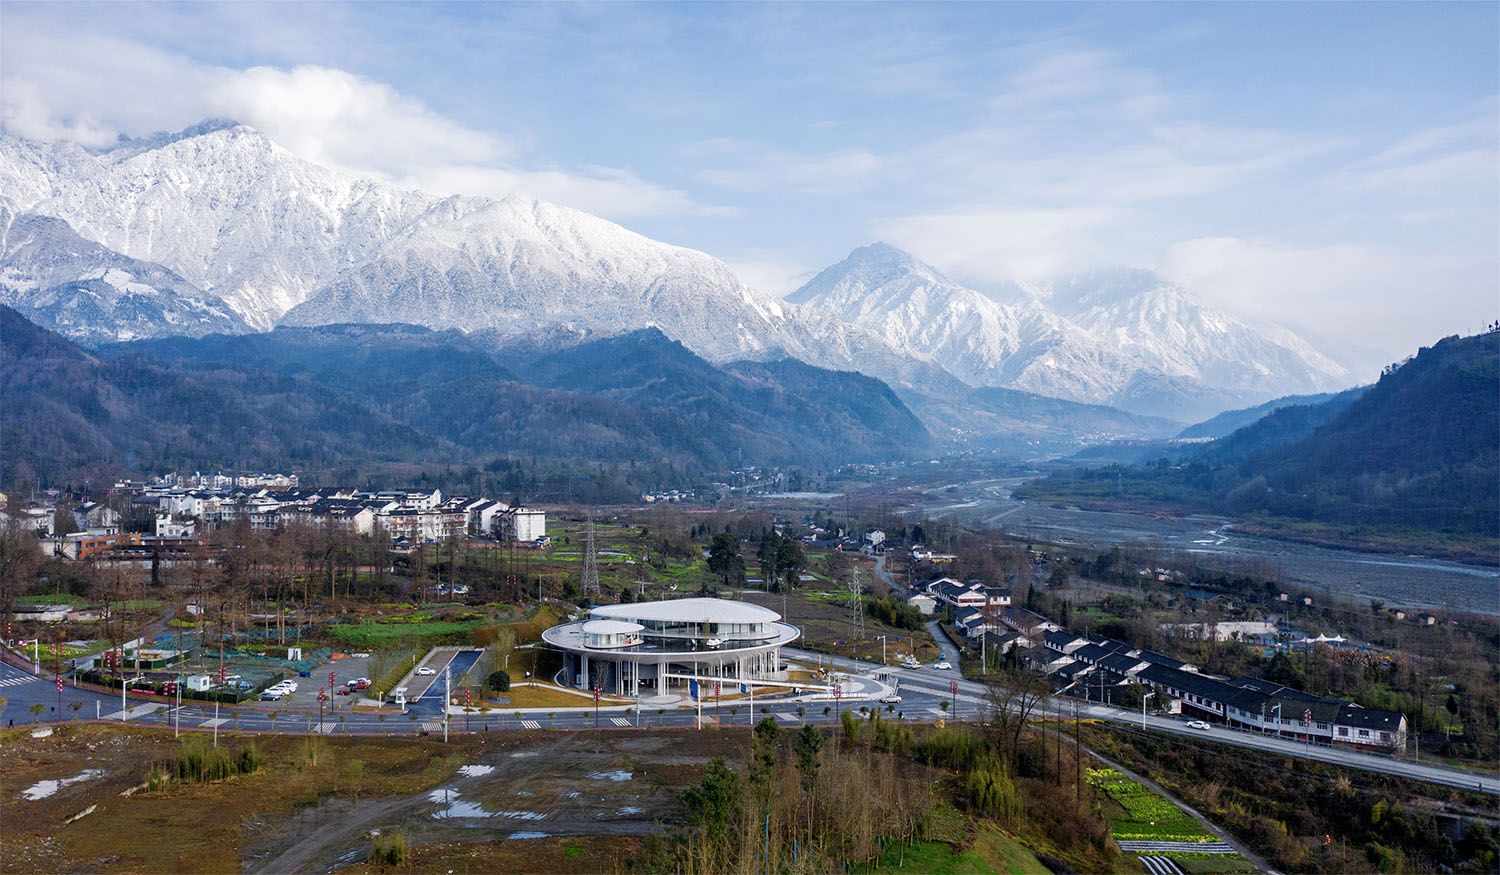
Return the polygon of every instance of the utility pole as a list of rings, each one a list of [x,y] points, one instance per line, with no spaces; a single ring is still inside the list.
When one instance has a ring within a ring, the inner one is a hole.
[[[447,743],[449,739],[449,716],[448,709],[451,698],[451,664],[444,669],[445,689],[445,693],[443,709],[443,722],[444,742]]]

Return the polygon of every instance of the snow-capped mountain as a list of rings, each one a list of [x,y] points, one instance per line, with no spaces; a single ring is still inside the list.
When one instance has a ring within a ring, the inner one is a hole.
[[[555,326],[604,336],[655,326],[709,359],[796,357],[819,366],[858,370],[889,380],[930,387],[952,386],[954,380],[925,355],[910,353],[878,336],[747,288],[722,261],[700,252],[660,243],[588,214],[517,195],[498,201],[475,197],[440,198],[310,164],[278,146],[258,131],[228,122],[206,122],[182,132],[129,141],[97,154],[66,143],[46,144],[0,136],[0,185],[21,211],[63,219],[83,237],[134,258],[164,265],[193,286],[224,299],[252,329],[337,322],[403,322],[505,336]]]
[[[239,316],[221,299],[197,289],[167,268],[120,254],[77,235],[61,218],[15,213],[0,198],[0,302],[12,306],[33,321],[86,345],[176,335],[200,336],[211,333],[236,333],[248,330]]]
[[[342,173],[301,160],[253,129],[227,122],[210,122],[173,134],[126,142],[96,155],[70,143],[39,143],[9,136],[0,138],[0,186],[19,211],[65,219],[79,235],[130,257],[163,265],[196,287],[226,300],[253,329],[268,329],[287,310],[336,277],[340,269],[364,262],[374,250],[437,202],[433,196]]]
[[[930,354],[940,364],[972,385],[1002,386],[1085,402],[1110,404],[1133,411],[1188,418],[1245,400],[1332,389],[1347,381],[1347,371],[1283,327],[1254,327],[1201,304],[1184,290],[1142,270],[1100,271],[1041,286],[1010,285],[1003,295],[989,296],[964,287],[894,246],[876,244],[858,249],[787,297],[789,301],[821,309],[912,350]]]

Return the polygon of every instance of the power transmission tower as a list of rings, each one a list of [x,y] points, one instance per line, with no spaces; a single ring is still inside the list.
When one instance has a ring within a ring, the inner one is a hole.
[[[587,521],[585,531],[585,548],[583,574],[580,590],[586,600],[591,596],[598,596],[600,588],[598,573],[595,542],[595,531],[594,522],[590,514]]]
[[[849,598],[849,618],[852,639],[856,643],[864,639],[864,625],[863,618],[864,614],[861,589],[858,574],[858,567],[857,563],[852,566],[851,578],[848,584]]]

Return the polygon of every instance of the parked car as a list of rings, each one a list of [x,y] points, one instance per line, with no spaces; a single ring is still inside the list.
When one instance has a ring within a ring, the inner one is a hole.
[[[338,695],[345,696],[352,695],[355,691],[355,689],[348,687],[337,689],[336,694]]]
[[[419,676],[431,676],[436,674],[435,670],[429,667],[424,666],[417,669],[415,674]]]
[[[1207,722],[1199,720],[1191,720],[1193,721],[1188,721],[1186,725],[1190,728],[1201,730],[1208,730],[1212,727]]]

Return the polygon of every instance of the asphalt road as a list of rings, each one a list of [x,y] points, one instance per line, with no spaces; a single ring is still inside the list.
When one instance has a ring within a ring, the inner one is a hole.
[[[3,715],[9,723],[24,724],[86,719],[206,730],[358,734],[440,733],[443,727],[437,710],[380,715],[366,712],[335,713],[224,705],[216,714],[214,706],[188,702],[179,708],[166,699],[138,696],[129,699],[123,712],[120,696],[64,684],[59,715],[55,680],[37,677],[11,665],[0,663],[0,696],[7,700]],[[1130,713],[1110,707],[1054,698],[1044,703],[1043,712],[1064,716],[1076,715],[1126,727],[1144,727],[1194,740],[1202,739],[1427,781],[1500,795],[1500,776],[1343,749],[1309,746],[1301,742],[1216,726],[1206,731],[1190,729],[1183,720]],[[498,710],[450,717],[449,731],[501,731],[509,729],[579,729],[599,727],[693,726],[701,716],[695,709],[646,707],[637,713],[618,705],[611,708],[521,712]],[[918,669],[883,668],[904,699],[889,715],[908,721],[927,722],[942,718],[972,719],[984,711],[988,697],[984,685],[960,678],[955,670],[937,670],[929,665]],[[742,704],[716,706],[711,700],[703,702],[701,718],[726,725],[751,723],[769,714],[787,728],[807,723],[836,723],[841,708],[886,708],[874,698],[808,701],[757,700],[753,717]],[[882,669],[876,664],[788,649],[785,655],[865,676]],[[38,715],[30,710],[38,703],[45,709]]]

